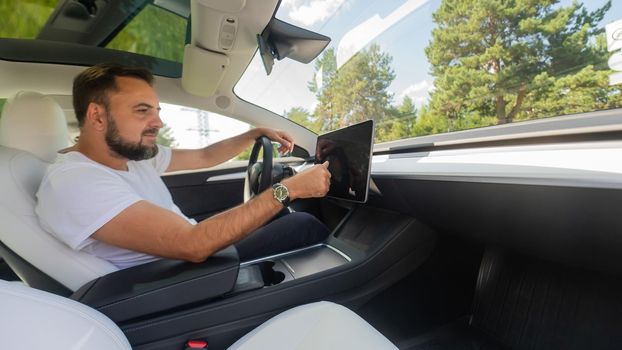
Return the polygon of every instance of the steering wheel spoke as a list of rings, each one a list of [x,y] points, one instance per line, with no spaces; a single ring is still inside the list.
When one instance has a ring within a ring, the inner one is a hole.
[[[245,178],[244,199],[245,202],[249,200],[256,195],[271,187],[273,176],[273,162],[272,143],[270,139],[264,136],[260,136],[256,141],[250,155]],[[258,162],[259,150],[263,150],[262,162]]]

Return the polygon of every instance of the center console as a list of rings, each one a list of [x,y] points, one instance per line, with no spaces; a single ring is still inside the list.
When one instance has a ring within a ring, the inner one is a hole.
[[[186,339],[206,339],[215,349],[224,348],[262,322],[279,312],[298,305],[319,300],[326,300],[343,304],[354,309],[416,268],[428,257],[435,244],[435,234],[426,226],[409,216],[396,212],[367,206],[347,205],[325,199],[315,215],[322,218],[333,233],[321,244],[241,263],[233,246],[220,252],[201,264],[164,260],[127,269],[102,277],[85,286],[73,295],[74,299],[96,308],[117,323],[128,338],[134,349],[145,350],[178,348]]]
[[[351,261],[350,257],[336,248],[326,243],[319,244],[290,252],[241,263],[239,273],[233,293],[237,293],[254,289],[271,286],[290,281],[343,265]]]

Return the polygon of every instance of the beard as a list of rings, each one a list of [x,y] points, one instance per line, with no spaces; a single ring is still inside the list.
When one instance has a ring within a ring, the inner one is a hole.
[[[156,144],[150,146],[142,144],[142,136],[140,141],[134,143],[130,141],[124,140],[120,134],[115,122],[110,114],[108,114],[107,119],[108,123],[105,138],[106,143],[115,155],[130,160],[137,161],[150,159],[156,156],[159,150]],[[144,130],[141,136],[148,135],[157,135],[159,129],[155,128]]]

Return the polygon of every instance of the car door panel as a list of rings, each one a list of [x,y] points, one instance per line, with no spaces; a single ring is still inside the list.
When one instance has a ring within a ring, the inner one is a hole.
[[[242,203],[243,199],[244,173],[245,167],[236,167],[238,166],[225,169],[210,170],[195,172],[180,173],[168,174],[162,177],[172,196],[174,201],[179,207],[184,214],[199,221]]]

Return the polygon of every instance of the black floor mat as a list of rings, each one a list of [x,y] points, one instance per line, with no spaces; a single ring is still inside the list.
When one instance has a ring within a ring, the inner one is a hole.
[[[505,349],[528,350],[622,349],[622,281],[620,277],[563,265],[525,256],[489,249],[482,258],[474,300],[473,315],[469,318],[464,318],[428,333],[397,344],[401,350],[500,350]]]
[[[483,258],[476,293],[472,325],[480,329],[513,349],[525,350],[574,349],[622,349],[622,281],[619,277],[598,272],[583,270],[533,258],[489,250]]]
[[[427,261],[412,274],[378,295],[357,312],[390,340],[396,343],[408,342],[414,335],[426,333],[449,323],[470,313],[479,268],[484,250],[483,246],[472,246],[467,242],[456,239],[448,239],[440,238],[436,249]]]
[[[435,330],[424,335],[411,340],[397,344],[400,350],[506,350],[509,349],[493,338],[475,328],[470,326],[469,319],[465,318]]]

